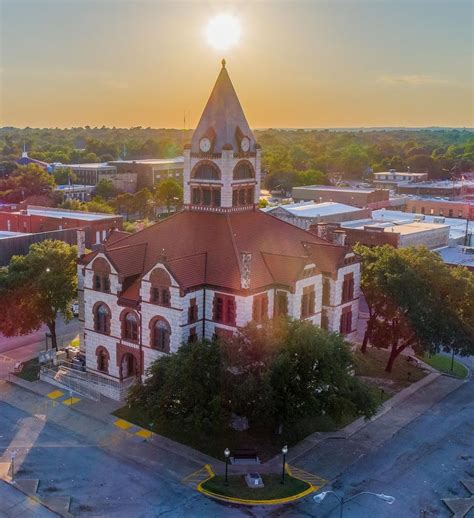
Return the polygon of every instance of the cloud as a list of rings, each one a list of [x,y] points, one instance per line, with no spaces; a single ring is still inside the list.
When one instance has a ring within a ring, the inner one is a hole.
[[[377,78],[377,82],[382,83],[395,85],[398,84],[412,86],[435,85],[451,85],[455,84],[455,81],[434,77],[429,75],[417,74],[408,74],[404,75],[402,74],[400,75],[384,75]]]

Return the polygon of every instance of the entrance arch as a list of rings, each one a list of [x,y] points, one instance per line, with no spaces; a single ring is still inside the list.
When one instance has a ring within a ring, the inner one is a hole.
[[[138,377],[139,369],[137,361],[134,355],[130,353],[125,353],[122,357],[120,365],[120,378],[123,380],[133,376],[134,377]]]

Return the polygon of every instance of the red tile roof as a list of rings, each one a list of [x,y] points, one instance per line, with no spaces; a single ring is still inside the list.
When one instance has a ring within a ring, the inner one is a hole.
[[[339,267],[348,249],[328,242],[306,231],[256,209],[237,213],[211,213],[185,210],[134,234],[123,237],[117,241],[106,242],[104,252],[121,276],[144,275],[160,262],[166,266],[183,289],[188,289],[205,284],[223,289],[240,290],[240,254],[244,252],[252,254],[250,270],[250,289],[257,289],[276,284],[292,285],[298,279],[305,264],[315,263],[320,271],[334,271]],[[91,256],[86,256],[83,261],[89,262]]]

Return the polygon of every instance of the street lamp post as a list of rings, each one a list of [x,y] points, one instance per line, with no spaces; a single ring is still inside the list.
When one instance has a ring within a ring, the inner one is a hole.
[[[282,470],[281,484],[284,484],[285,474],[286,456],[286,455],[288,452],[288,446],[286,445],[285,444],[282,448],[283,459]]]
[[[228,467],[230,455],[230,451],[227,447],[224,451],[225,459],[226,459],[225,470],[225,485],[227,486],[229,485],[228,478]]]
[[[371,492],[366,491],[360,492],[350,498],[344,499],[344,497],[339,497],[335,492],[330,490],[318,494],[313,497],[313,500],[317,503],[321,503],[325,498],[328,494],[332,494],[339,501],[340,507],[340,518],[344,517],[343,516],[343,512],[344,504],[362,495],[366,494],[374,496],[384,501],[390,505],[395,502],[395,498],[392,496],[386,495],[382,493],[379,494]]]

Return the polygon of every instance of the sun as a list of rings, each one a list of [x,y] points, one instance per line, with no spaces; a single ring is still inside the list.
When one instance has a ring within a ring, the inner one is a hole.
[[[209,20],[205,30],[208,43],[217,50],[224,51],[229,49],[234,46],[239,42],[241,34],[241,25],[238,18],[230,14],[220,14]]]

